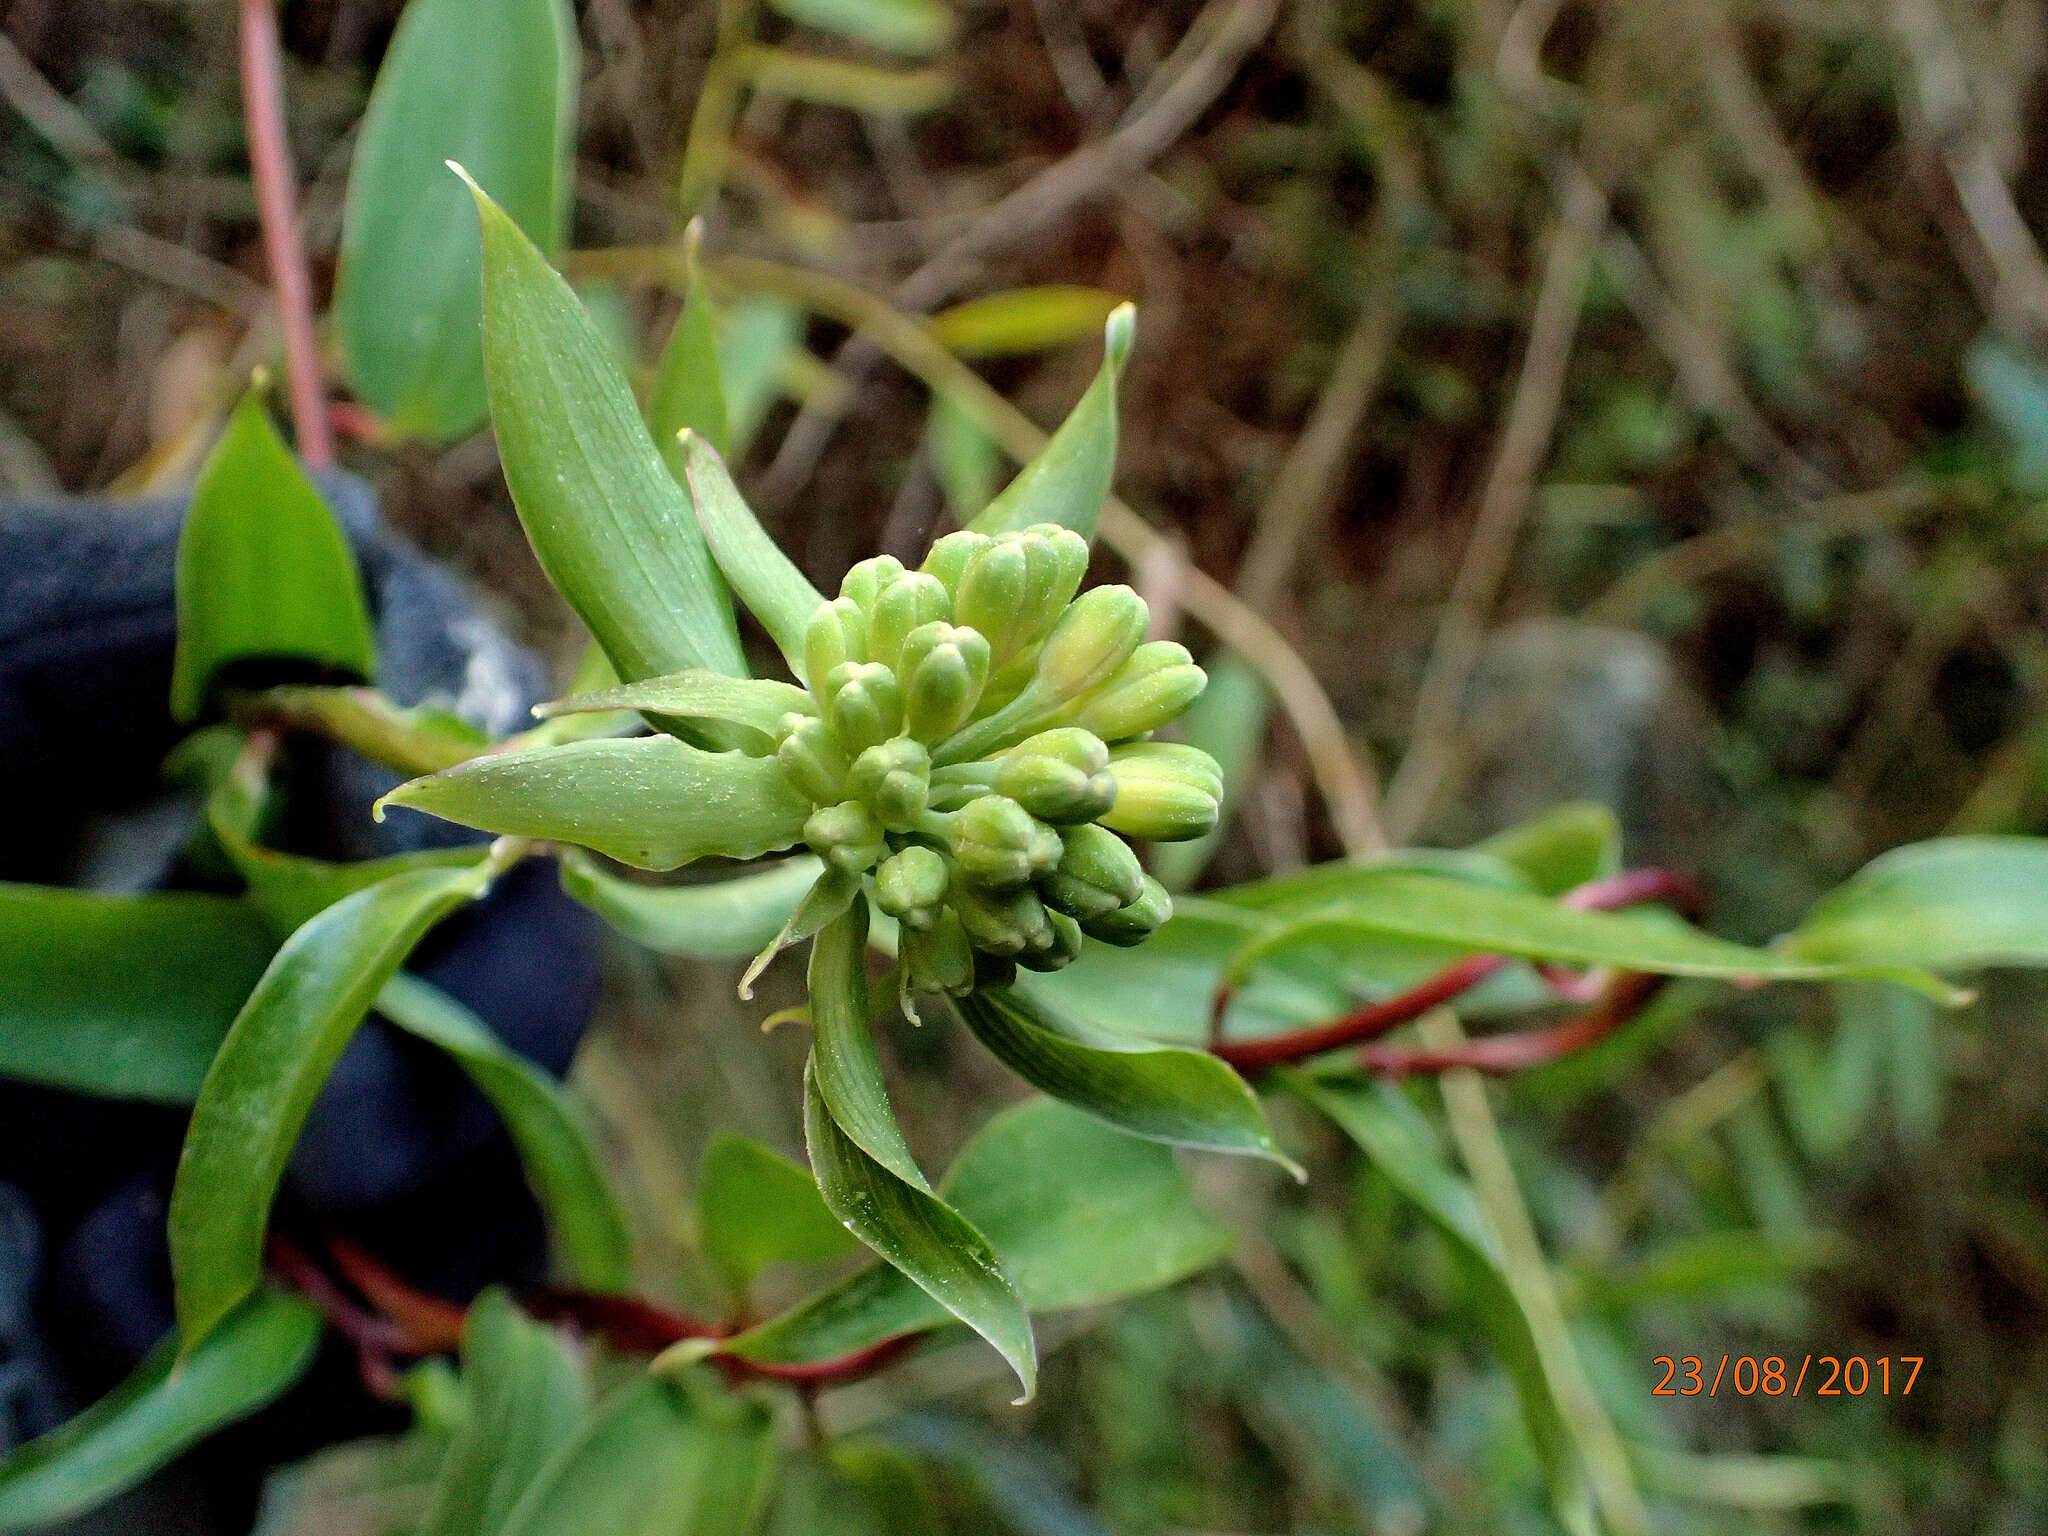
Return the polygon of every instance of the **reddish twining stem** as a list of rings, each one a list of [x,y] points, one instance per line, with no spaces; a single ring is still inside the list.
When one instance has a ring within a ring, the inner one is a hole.
[[[275,0],[241,0],[240,57],[249,157],[268,266],[279,309],[284,342],[289,396],[299,454],[310,468],[331,468],[335,455],[314,325],[310,275],[296,209],[296,189],[285,123],[280,49]]]
[[[1668,978],[1630,971],[1614,977],[1597,1005],[1570,1021],[1544,1030],[1479,1038],[1440,1048],[1371,1044],[1360,1046],[1357,1058],[1362,1069],[1371,1074],[1395,1078],[1467,1068],[1489,1074],[1503,1074],[1530,1069],[1591,1048],[1633,1018],[1664,985]]]

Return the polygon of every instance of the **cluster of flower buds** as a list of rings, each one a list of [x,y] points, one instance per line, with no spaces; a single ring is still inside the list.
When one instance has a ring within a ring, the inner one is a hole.
[[[1193,839],[1215,826],[1222,784],[1216,762],[1197,748],[1145,739],[1198,696],[1206,678],[1179,643],[1145,640],[1147,605],[1127,586],[1103,586],[1076,596],[1090,557],[1086,541],[1064,527],[1043,524],[1007,534],[956,533],[939,540],[917,571],[885,555],[860,562],[810,621],[804,640],[805,671],[818,713],[790,713],[781,723],[777,756],[786,775],[817,807],[804,827],[805,842],[845,875],[869,874],[875,905],[898,920],[907,985],[957,995],[1013,979],[1017,966],[1054,970],[1076,959],[1085,935],[1124,947],[1143,941],[1170,915],[1170,899],[1125,840]]]

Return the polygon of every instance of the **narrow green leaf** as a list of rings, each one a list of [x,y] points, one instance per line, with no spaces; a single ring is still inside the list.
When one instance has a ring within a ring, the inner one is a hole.
[[[690,279],[683,306],[656,367],[647,415],[650,430],[677,483],[686,485],[686,464],[678,437],[686,429],[703,438],[722,455],[731,452],[731,435],[717,345],[715,319],[696,261],[697,223],[685,234]]]
[[[376,669],[371,625],[354,556],[325,502],[276,434],[259,394],[251,391],[235,409],[221,438],[201,468],[177,547],[175,585],[178,621],[171,691],[171,713],[183,723],[200,716],[219,671],[235,663],[285,659],[369,679]]]
[[[983,427],[959,405],[953,396],[941,393],[933,395],[927,416],[926,449],[934,475],[944,495],[948,510],[963,527],[969,524],[984,510],[995,493],[1000,449]]]
[[[488,756],[401,786],[377,802],[380,815],[386,805],[406,806],[475,828],[583,846],[640,869],[670,869],[713,854],[745,859],[795,843],[812,806],[787,783],[775,759],[706,752],[668,736],[572,742]]]
[[[2048,839],[2016,836],[1969,836],[1933,840],[1892,849],[1818,901],[1783,945],[1788,954],[1801,960],[1855,966],[1914,965],[1947,972],[1986,966],[2048,966]]]
[[[790,20],[885,52],[908,57],[922,57],[935,51],[947,42],[954,30],[953,15],[943,0],[770,0],[775,9]]]
[[[816,714],[817,706],[806,690],[775,681],[738,679],[700,669],[576,695],[538,706],[533,713],[544,719],[577,714],[632,710],[651,715],[717,719],[748,726],[773,740],[783,717],[789,713]]]
[[[682,491],[664,465],[614,356],[564,280],[498,205],[473,185],[481,222],[484,257],[484,352],[491,409],[508,487],[541,564],[628,683],[697,667],[743,678],[746,669],[729,600]]]
[[[981,990],[956,1005],[967,1026],[990,1051],[1033,1086],[1124,1131],[1153,1140],[1216,1151],[1265,1157],[1299,1174],[1299,1168],[1277,1148],[1256,1097],[1235,1072],[1207,1052],[1150,1045],[1100,1034],[1027,989]]]
[[[857,899],[816,934],[807,973],[814,1033],[813,1062],[818,1091],[839,1129],[864,1153],[914,1189],[928,1194],[930,1187],[914,1159],[889,1104],[869,1015],[865,954],[869,922],[866,899]]]
[[[817,933],[846,914],[862,892],[862,875],[836,867],[824,868],[777,932],[752,959],[743,972],[737,990],[742,1000],[752,1000],[754,982],[785,948]]]
[[[946,1199],[988,1236],[1032,1312],[1094,1305],[1163,1288],[1213,1263],[1231,1246],[1230,1234],[1196,1202],[1171,1152],[1163,1145],[1138,1141],[1052,1099],[1035,1099],[998,1114],[966,1145],[943,1187]],[[895,1269],[879,1266],[861,1272],[734,1340],[731,1350],[749,1358],[789,1362],[833,1358],[900,1335],[937,1327],[949,1314]]]
[[[732,65],[735,73],[759,91],[809,103],[883,115],[917,115],[937,109],[951,99],[953,82],[945,71],[937,68],[897,69],[804,54],[757,44],[744,44],[732,51]]]
[[[1116,295],[1088,287],[1055,285],[1006,290],[962,302],[934,315],[931,326],[938,340],[950,350],[968,357],[1007,356],[1048,350],[1096,334],[1123,302]]]
[[[805,1127],[810,1160],[825,1204],[844,1225],[937,1304],[986,1339],[1015,1371],[1022,1388],[1020,1403],[1034,1395],[1036,1379],[1035,1341],[1025,1304],[995,1250],[970,1222],[938,1197],[905,1181],[870,1156],[839,1127],[818,1088],[815,1051],[805,1075]]]
[[[530,1320],[498,1289],[485,1291],[471,1307],[463,1326],[461,1386],[466,1410],[443,1462],[417,1536],[495,1536],[525,1490],[581,1428],[590,1414],[589,1389],[575,1354],[555,1331]]]
[[[572,14],[563,0],[409,0],[399,17],[356,138],[344,207],[333,316],[352,386],[398,436],[444,440],[465,435],[484,420],[486,401],[480,331],[480,248],[470,208],[445,166],[458,160],[544,250],[559,250],[569,211],[581,50]]]
[[[188,1352],[194,1350],[261,1278],[263,1240],[269,1209],[297,1134],[331,1068],[386,981],[434,923],[487,890],[492,867],[482,863],[468,869],[429,869],[400,874],[330,906],[295,932],[278,951],[232,1025],[199,1093],[180,1159],[169,1210],[170,1251],[180,1329]]]
[[[260,909],[244,899],[189,893],[119,895],[19,884],[0,885],[0,1075],[111,1097],[186,1104],[196,1097],[219,1045],[277,945]]]
[[[470,1011],[441,990],[403,973],[392,975],[378,995],[376,1008],[393,1024],[440,1047],[455,1059],[497,1109],[517,1148],[528,1179],[542,1207],[574,1283],[591,1291],[621,1291],[631,1283],[632,1241],[596,1153],[568,1097],[549,1076],[509,1048]]]
[[[320,734],[396,771],[417,774],[435,772],[477,755],[492,745],[488,736],[450,711],[432,706],[401,706],[373,687],[291,686],[268,688],[238,700],[236,710],[264,723],[292,726]]]
[[[620,933],[657,951],[703,959],[749,958],[773,939],[823,870],[815,856],[799,855],[764,871],[691,885],[658,887],[636,884],[608,874],[588,855],[572,848],[561,855],[561,884],[571,897],[600,914]]]
[[[698,1188],[699,1230],[704,1252],[720,1270],[736,1295],[744,1296],[758,1270],[775,1263],[825,1263],[857,1250],[857,1244],[826,1207],[810,1174],[789,1159],[749,1138],[722,1131],[713,1136],[704,1154]]]
[[[678,440],[695,513],[720,570],[749,611],[762,623],[795,676],[802,680],[805,626],[825,600],[773,541],[743,499],[714,446],[692,433]]]
[[[744,1536],[754,1523],[774,1454],[773,1419],[762,1405],[697,1382],[677,1383],[644,1375],[610,1394],[576,1437],[564,1446],[512,1510],[497,1536]]]
[[[1135,308],[1120,304],[1105,324],[1105,355],[1095,380],[1044,448],[971,525],[985,534],[1014,530],[1041,523],[1057,523],[1092,539],[1113,479],[1117,439],[1116,381],[1134,340]]]
[[[1596,802],[1571,802],[1551,808],[1535,818],[1497,834],[1476,845],[1478,851],[1492,855],[1522,871],[1537,892],[1554,897],[1585,883],[1615,874],[1621,862],[1621,829],[1612,809]]]
[[[173,1339],[163,1341],[124,1383],[68,1423],[0,1458],[0,1532],[42,1529],[87,1510],[127,1490],[213,1432],[264,1407],[296,1382],[311,1364],[321,1334],[321,1316],[310,1302],[265,1290],[251,1297],[199,1346],[181,1359]]]

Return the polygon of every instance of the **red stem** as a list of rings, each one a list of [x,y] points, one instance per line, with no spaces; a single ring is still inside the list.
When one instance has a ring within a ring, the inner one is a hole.
[[[249,155],[268,267],[279,307],[285,350],[289,397],[299,454],[309,468],[331,468],[335,455],[314,324],[310,274],[296,209],[296,192],[283,106],[281,57],[275,0],[241,0],[240,57]]]
[[[1358,1049],[1360,1067],[1371,1074],[1395,1078],[1467,1068],[1490,1074],[1506,1074],[1546,1064],[1591,1047],[1631,1020],[1664,985],[1669,978],[1641,973],[1623,973],[1613,979],[1599,1004],[1574,1019],[1545,1030],[1486,1037],[1443,1047],[1420,1047],[1368,1044]]]

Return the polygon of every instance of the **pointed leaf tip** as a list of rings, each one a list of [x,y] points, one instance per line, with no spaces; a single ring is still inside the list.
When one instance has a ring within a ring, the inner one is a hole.
[[[1106,352],[1111,368],[1120,372],[1125,364],[1135,340],[1136,310],[1134,303],[1126,302],[1117,306],[1106,319],[1104,331]]]

